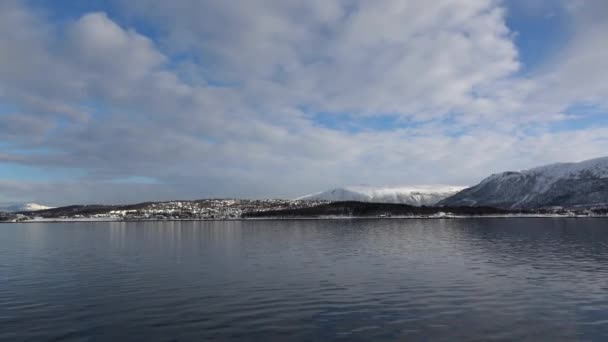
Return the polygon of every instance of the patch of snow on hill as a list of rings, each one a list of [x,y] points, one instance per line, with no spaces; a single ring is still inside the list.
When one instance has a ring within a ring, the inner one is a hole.
[[[518,172],[506,172],[493,175],[483,180],[479,185],[491,182],[498,182],[500,184],[509,179],[527,177],[531,176],[537,178],[533,193],[542,193],[548,190],[553,184],[562,179],[580,179],[589,177],[608,178],[608,157],[593,159],[577,163],[556,163],[520,171]]]
[[[585,176],[592,175],[599,178],[608,178],[608,157],[603,157],[576,163],[559,163],[542,166],[521,172],[528,173],[544,174],[546,177],[555,178],[581,178],[581,176]]]

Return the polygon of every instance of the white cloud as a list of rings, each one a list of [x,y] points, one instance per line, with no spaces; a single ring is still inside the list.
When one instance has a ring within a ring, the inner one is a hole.
[[[190,1],[172,2],[149,0],[126,3],[136,14],[146,16],[169,32],[165,44],[181,52],[194,53],[202,62],[201,68],[210,79],[224,79],[241,84],[255,99],[261,94],[264,104],[280,102],[289,105],[299,105],[326,112],[350,112],[366,114],[393,113],[410,117],[425,118],[444,115],[455,107],[464,106],[474,100],[473,92],[518,70],[517,53],[504,22],[504,11],[492,1],[480,0],[463,2],[453,1],[435,1],[432,6],[418,1],[328,2],[313,1],[300,3],[276,1],[252,1],[236,4],[228,2]]]
[[[0,161],[18,163],[40,168],[73,168],[85,171],[84,179],[61,183],[4,181],[0,186],[0,194],[25,197],[54,206],[59,188],[68,189],[61,203],[127,201],[215,196],[292,196],[347,184],[396,185],[439,183],[472,184],[492,172],[530,167],[547,162],[577,160],[602,155],[608,146],[606,128],[552,132],[546,128],[555,120],[564,120],[563,110],[574,102],[586,99],[602,103],[606,91],[602,68],[594,73],[592,65],[605,65],[598,45],[603,26],[581,26],[580,36],[554,63],[535,75],[523,78],[517,74],[520,63],[500,2],[483,0],[422,2],[418,1],[308,1],[299,3],[280,1],[166,1],[145,0],[124,2],[131,15],[158,29],[160,36],[147,36],[99,12],[88,13],[61,26],[19,2],[0,2],[0,63],[0,100],[14,108],[1,115],[0,141],[9,144],[0,154]],[[310,112],[348,112],[355,120],[391,113],[406,121],[414,119],[416,127],[354,132],[324,128],[310,118]],[[150,177],[159,184],[117,184],[110,181],[131,176]],[[50,150],[42,154],[22,153],[23,148]]]

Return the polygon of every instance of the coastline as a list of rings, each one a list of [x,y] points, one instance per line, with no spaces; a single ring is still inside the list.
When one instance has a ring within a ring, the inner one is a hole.
[[[0,221],[0,224],[21,223],[74,223],[91,222],[95,223],[138,222],[207,222],[254,221],[297,221],[320,220],[428,220],[451,219],[512,219],[516,218],[527,219],[537,219],[541,218],[548,219],[553,219],[557,218],[564,219],[579,219],[583,218],[606,219],[608,215],[568,215],[534,214],[512,214],[508,215],[461,215],[427,216],[423,215],[417,216],[393,216],[389,217],[371,216],[344,216],[292,217],[256,217],[242,218],[220,219],[132,219],[110,218],[44,218],[28,220],[14,221]]]

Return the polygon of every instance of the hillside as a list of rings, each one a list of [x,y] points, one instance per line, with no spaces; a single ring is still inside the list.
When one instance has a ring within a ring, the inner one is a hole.
[[[511,171],[492,175],[477,185],[460,192],[439,202],[438,205],[451,206],[489,206],[514,209],[538,208],[558,206],[563,207],[600,207],[608,205],[608,157],[605,157],[576,163],[563,163],[553,164],[516,172]]]

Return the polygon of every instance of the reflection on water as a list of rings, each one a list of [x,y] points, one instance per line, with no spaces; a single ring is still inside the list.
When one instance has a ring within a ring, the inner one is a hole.
[[[608,228],[603,219],[466,219],[458,220],[354,220],[90,223],[43,224],[0,224],[0,340],[142,340],[303,341],[488,340],[603,340],[608,338]]]

